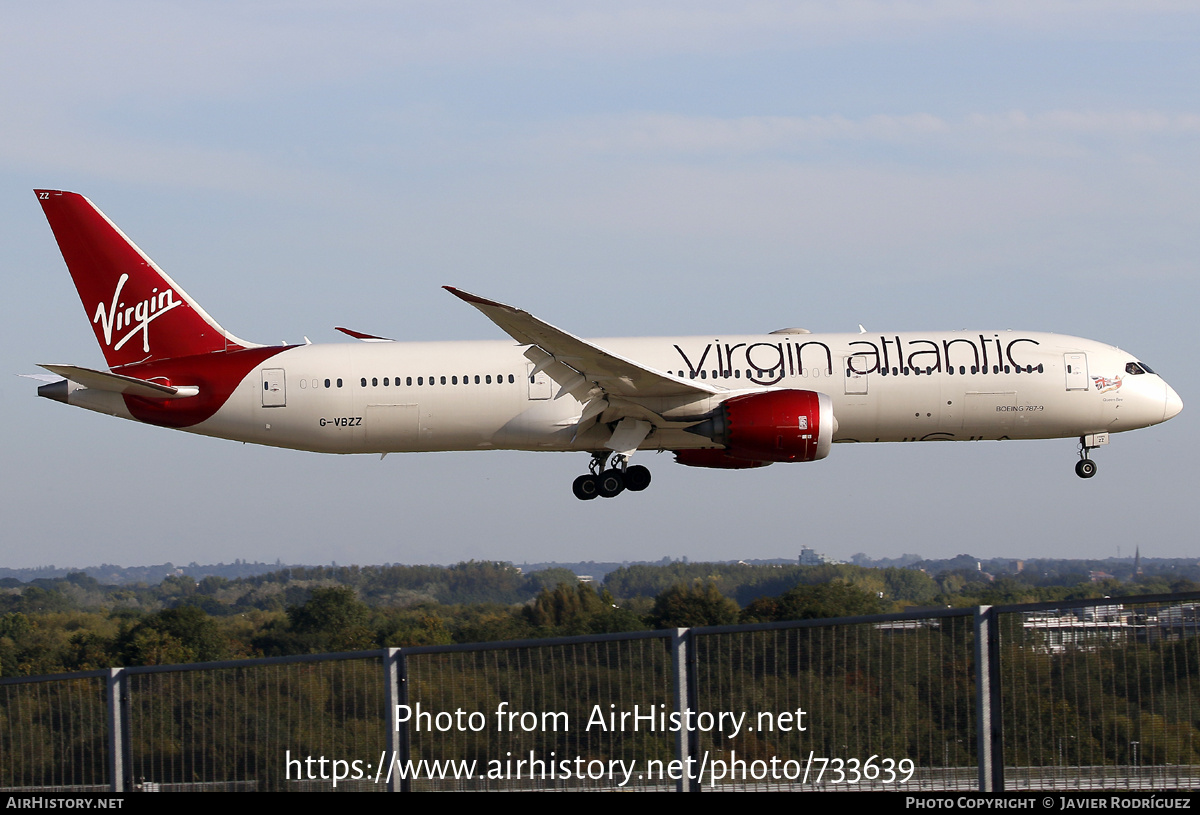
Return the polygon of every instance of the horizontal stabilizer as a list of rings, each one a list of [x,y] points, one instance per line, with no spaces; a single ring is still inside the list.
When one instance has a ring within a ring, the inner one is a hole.
[[[174,399],[194,397],[200,392],[197,386],[173,386],[142,379],[70,365],[40,365],[45,369],[89,389],[114,392],[132,396],[155,399]]]
[[[336,330],[347,335],[365,342],[396,342],[393,339],[381,337],[356,331],[345,327],[335,327]]]

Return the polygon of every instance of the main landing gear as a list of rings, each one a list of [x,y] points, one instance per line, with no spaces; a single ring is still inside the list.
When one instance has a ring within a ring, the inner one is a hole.
[[[645,490],[651,482],[651,474],[648,468],[640,465],[628,466],[628,456],[617,455],[611,468],[606,469],[606,464],[611,452],[593,452],[588,474],[582,475],[575,479],[572,486],[573,493],[579,500],[590,500],[598,496],[608,498],[614,497],[627,489],[636,492]]]
[[[1087,479],[1092,477],[1096,474],[1097,468],[1097,464],[1089,458],[1090,451],[1096,447],[1087,446],[1083,438],[1081,437],[1079,451],[1080,459],[1075,466],[1075,472],[1078,477]]]

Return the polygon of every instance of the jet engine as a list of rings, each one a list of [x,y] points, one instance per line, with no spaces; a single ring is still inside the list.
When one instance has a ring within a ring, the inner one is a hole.
[[[725,450],[711,449],[688,449],[675,451],[675,462],[687,466],[723,469],[747,469],[767,466],[773,462],[767,461],[761,461],[739,458],[731,455]]]
[[[802,390],[777,390],[741,395],[728,399],[688,430],[724,446],[724,451],[676,451],[677,462],[691,466],[738,468],[761,466],[773,462],[817,461],[828,455],[837,424],[833,414],[831,398],[826,394]]]

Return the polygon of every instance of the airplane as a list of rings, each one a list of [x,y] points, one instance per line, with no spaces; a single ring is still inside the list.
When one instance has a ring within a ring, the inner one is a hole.
[[[1181,412],[1182,399],[1151,367],[1113,345],[1050,333],[1001,330],[817,334],[795,327],[749,336],[581,339],[522,310],[448,286],[444,289],[490,318],[510,339],[493,341],[401,342],[341,327],[354,343],[265,346],[229,334],[82,194],[52,190],[36,191],[110,370],[47,363],[38,396],[147,424],[250,443],[326,453],[379,453],[500,449],[589,452],[588,472],[573,480],[572,491],[581,501],[645,490],[652,480],[648,467],[629,464],[636,451],[671,451],[678,463],[698,468],[741,469],[825,459],[834,443],[1079,438],[1078,477],[1091,478],[1097,470],[1089,454],[1116,433],[1161,424]]]

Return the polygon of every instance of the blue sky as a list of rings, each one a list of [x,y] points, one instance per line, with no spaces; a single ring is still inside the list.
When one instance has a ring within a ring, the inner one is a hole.
[[[336,341],[335,324],[403,339],[497,339],[498,328],[438,288],[446,283],[519,305],[582,336],[749,333],[796,325],[816,331],[999,328],[1058,331],[1119,344],[1159,370],[1183,397],[1186,410],[1169,424],[1113,438],[1091,482],[1074,477],[1075,441],[835,447],[827,461],[744,472],[705,472],[646,455],[656,480],[649,492],[581,505],[568,490],[586,455],[499,453],[339,457],[257,448],[136,425],[34,398],[35,383],[11,376],[1,389],[3,565],[273,560],[341,563],[791,557],[805,544],[828,554],[1106,557],[1121,554],[1196,556],[1191,455],[1197,448],[1193,315],[1200,298],[1200,10],[1184,2],[814,3],[67,3],[7,7],[0,43],[0,257],[7,293],[0,305],[3,370],[28,374],[38,362],[103,363],[32,188],[53,187],[85,193],[230,331],[257,342]]]

